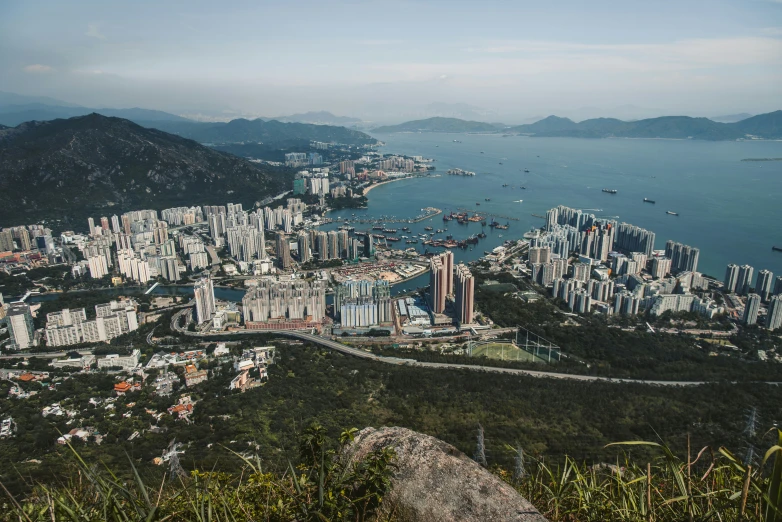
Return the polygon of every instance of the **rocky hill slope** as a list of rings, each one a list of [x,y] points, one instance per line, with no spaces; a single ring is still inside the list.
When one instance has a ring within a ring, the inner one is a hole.
[[[491,521],[542,522],[547,521],[531,503],[522,497],[510,486],[450,445],[433,437],[400,427],[385,427],[380,429],[368,428],[361,431],[346,451],[346,457],[353,461],[361,461],[373,452],[392,447],[396,456],[395,469],[390,488],[381,507],[386,514],[401,522]]]
[[[67,227],[89,215],[107,215],[134,209],[203,204],[222,204],[231,201],[248,205],[289,188],[292,175],[287,169],[277,169],[255,164],[229,154],[216,151],[192,141],[157,130],[145,128],[123,119],[91,114],[85,116],[41,122],[27,122],[15,127],[0,130],[0,225],[6,226],[34,222],[44,218],[55,226]]]

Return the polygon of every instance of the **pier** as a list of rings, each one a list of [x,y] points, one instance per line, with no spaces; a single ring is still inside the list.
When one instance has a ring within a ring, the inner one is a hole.
[[[339,218],[324,218],[321,224],[340,223],[363,224],[382,224],[403,223],[414,224],[432,218],[442,213],[441,209],[433,207],[423,209],[425,213],[412,218],[382,217],[377,218],[367,217],[354,217],[341,219]]]
[[[519,221],[519,218],[511,217],[478,210],[474,209],[470,209],[459,207],[457,207],[457,210],[474,214],[507,220]]]

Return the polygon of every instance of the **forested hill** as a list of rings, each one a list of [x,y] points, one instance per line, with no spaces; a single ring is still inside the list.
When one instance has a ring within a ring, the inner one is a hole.
[[[41,122],[27,122],[15,127],[0,130],[0,226],[17,225],[45,218],[57,220],[61,226],[71,226],[91,215],[123,212],[132,209],[233,202],[249,205],[289,188],[291,176],[290,171],[256,164],[226,153],[216,151],[193,141],[153,129],[145,128],[124,119],[92,114],[85,116]]]
[[[339,126],[298,123],[285,123],[275,120],[249,119],[236,119],[226,123],[222,122],[211,123],[162,121],[144,123],[145,126],[152,127],[203,143],[216,144],[251,142],[261,142],[266,145],[273,145],[281,148],[304,141],[332,142],[355,146],[376,144],[377,140],[364,133]]]
[[[456,118],[435,117],[426,119],[411,121],[396,125],[382,126],[372,130],[373,132],[380,133],[409,132],[442,132],[451,133],[474,132],[492,132],[502,128],[494,124],[464,120]]]

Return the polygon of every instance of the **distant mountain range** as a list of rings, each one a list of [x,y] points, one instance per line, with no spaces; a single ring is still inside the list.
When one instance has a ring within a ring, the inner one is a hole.
[[[99,108],[91,108],[72,105],[64,106],[33,102],[21,104],[0,104],[0,124],[12,127],[28,121],[44,121],[62,118],[68,118],[96,113],[106,116],[123,118],[138,122],[178,121],[182,122],[191,120],[172,114],[161,111],[137,108],[123,109]]]
[[[298,123],[285,123],[275,120],[258,119],[236,119],[226,123],[211,123],[187,121],[183,122],[166,121],[144,122],[144,126],[149,126],[203,143],[216,144],[259,142],[280,147],[300,146],[310,141],[333,142],[355,146],[376,144],[378,141],[365,133],[339,126]]]
[[[252,120],[241,118],[227,122],[201,122],[166,112],[139,108],[122,109],[85,107],[46,97],[34,97],[0,91],[0,125],[14,127],[25,122],[64,119],[96,113],[106,116],[127,119],[145,127],[155,128],[203,142],[218,143],[262,142],[274,146],[300,146],[306,141],[331,141],[352,145],[373,144],[377,141],[365,134],[341,127],[361,123],[359,119],[335,115],[327,111],[309,112],[274,118],[260,118]],[[280,124],[301,124],[297,125],[284,125]]]
[[[719,140],[733,140],[751,137],[766,139],[782,139],[782,110],[727,123],[718,122],[705,118],[695,118],[684,116],[673,116],[627,121],[611,118],[597,118],[585,120],[577,123],[567,118],[550,116],[534,123],[503,128],[493,124],[449,118],[432,118],[407,122],[399,125],[385,126],[374,129],[375,133],[408,132],[499,132],[530,135],[540,137],[619,138],[649,138]]]
[[[272,118],[261,118],[267,121],[272,120],[287,123],[305,123],[321,125],[354,125],[362,122],[362,120],[356,118],[344,116],[337,116],[327,111],[310,112],[302,113]]]
[[[747,119],[753,116],[753,114],[747,113],[740,113],[736,114],[725,115],[719,116],[709,117],[712,121],[724,123],[732,123]]]
[[[96,113],[109,117],[117,117],[129,120],[148,128],[154,128],[204,143],[224,144],[229,143],[259,142],[280,148],[306,146],[311,141],[335,142],[355,146],[378,143],[375,139],[364,133],[339,126],[316,123],[287,123],[276,120],[260,118],[254,120],[236,119],[229,122],[199,122],[161,111],[136,108],[130,109],[93,109],[81,107],[67,107],[36,104],[29,104],[21,106],[8,106],[0,107],[0,125],[14,127],[22,123],[32,121],[48,121],[56,119],[64,119]],[[331,115],[338,120],[359,121]],[[292,115],[290,119],[305,115]],[[307,113],[327,115],[331,113]]]
[[[145,128],[125,119],[92,114],[84,116],[43,122],[29,122],[0,130],[0,225],[5,226],[33,222],[45,217],[57,229],[81,224],[86,217],[113,214],[133,209],[205,204],[223,204],[228,201],[240,202],[248,206],[271,195],[278,194],[290,186],[292,175],[289,170],[256,164],[229,154],[217,151],[193,141],[158,130]]]
[[[483,122],[463,120],[457,118],[433,117],[427,119],[411,121],[396,125],[383,126],[373,129],[373,132],[380,133],[409,132],[450,132],[454,133],[473,132],[493,132],[499,129],[497,125]]]
[[[610,118],[600,118],[585,120],[578,123],[568,119],[551,116],[532,124],[509,127],[505,132],[534,135],[540,137],[560,137],[605,138],[611,137],[636,138],[696,139],[717,141],[742,139],[752,136],[765,139],[775,139],[782,138],[782,110],[755,116],[734,123],[721,123],[705,118],[695,118],[684,116],[672,116],[646,119],[629,122]]]

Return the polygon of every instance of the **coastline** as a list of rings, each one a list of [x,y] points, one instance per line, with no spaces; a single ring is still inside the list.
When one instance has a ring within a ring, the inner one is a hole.
[[[364,188],[362,195],[365,196],[373,189],[380,186],[391,183],[404,180],[411,179],[415,178],[416,176],[407,177],[394,179],[393,179],[374,184]]]

